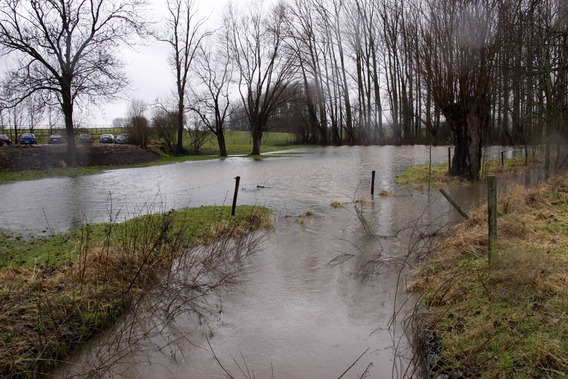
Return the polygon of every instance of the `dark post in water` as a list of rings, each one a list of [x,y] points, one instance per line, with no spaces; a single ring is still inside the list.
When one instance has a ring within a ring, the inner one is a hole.
[[[374,193],[375,181],[375,177],[376,173],[374,169],[372,172],[371,190],[371,194],[373,197]]]
[[[240,180],[240,176],[236,176],[238,177],[235,177],[236,182],[235,184],[235,188],[232,206],[232,211],[231,215],[233,216],[235,215],[237,199],[239,186]]]

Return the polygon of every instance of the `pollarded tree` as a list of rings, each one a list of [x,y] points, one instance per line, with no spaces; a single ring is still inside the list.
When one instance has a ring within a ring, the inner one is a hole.
[[[419,30],[420,34],[420,50],[419,61],[422,79],[434,102],[441,111],[453,134],[455,146],[450,175],[461,177],[468,180],[478,180],[481,166],[481,154],[490,118],[491,79],[494,61],[498,47],[497,27],[499,14],[498,8],[502,1],[492,0],[428,0],[424,12]]]
[[[285,44],[287,20],[286,9],[282,4],[278,4],[265,14],[262,5],[259,1],[249,7],[248,13],[237,13],[235,8],[230,9],[225,21],[226,37],[230,53],[239,75],[238,87],[250,127],[253,144],[251,155],[259,155],[263,133],[266,131],[269,120],[275,115],[277,111],[287,103],[291,94],[288,90],[292,84],[297,70],[295,62],[295,55],[285,52]]]
[[[100,97],[112,97],[125,86],[127,82],[116,52],[121,43],[131,43],[133,34],[140,32],[143,24],[140,18],[145,0],[0,0],[0,50],[4,53],[10,54],[12,66],[7,75],[4,84],[18,95],[15,100],[4,105],[13,106],[37,92],[49,92],[55,94],[61,108],[65,123],[67,138],[67,163],[71,165],[75,163],[74,123],[73,117],[75,107],[80,98],[92,101]]]

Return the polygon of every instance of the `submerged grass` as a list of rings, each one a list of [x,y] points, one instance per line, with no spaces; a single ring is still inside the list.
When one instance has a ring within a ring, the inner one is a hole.
[[[498,201],[498,248],[496,262],[489,267],[487,255],[487,207],[482,207],[473,213],[470,219],[454,228],[450,236],[441,242],[434,257],[420,268],[410,289],[421,293],[421,307],[425,311],[420,315],[423,337],[431,342],[426,348],[437,357],[430,365],[430,370],[454,377],[509,378],[564,378],[568,372],[568,175],[553,177],[546,184],[533,189],[516,188]]]
[[[170,275],[173,262],[190,253],[190,247],[210,243],[223,238],[238,240],[257,230],[270,227],[270,210],[263,208],[242,206],[238,208],[236,217],[230,217],[230,207],[205,207],[179,210],[139,217],[120,224],[107,224],[87,225],[69,232],[52,236],[27,239],[11,234],[2,248],[0,264],[0,377],[36,377],[46,375],[82,343],[111,325],[131,307],[133,303]],[[223,252],[219,251],[219,255],[200,269],[201,273],[214,269]]]
[[[407,170],[395,178],[396,184],[409,185],[413,185],[419,188],[423,188],[429,185],[433,188],[440,188],[452,183],[460,182],[460,179],[448,175],[448,164],[419,164],[410,166]],[[482,176],[491,174],[504,175],[516,173],[521,169],[525,167],[525,163],[524,159],[509,159],[502,162],[499,160],[490,160],[482,162],[483,167]]]

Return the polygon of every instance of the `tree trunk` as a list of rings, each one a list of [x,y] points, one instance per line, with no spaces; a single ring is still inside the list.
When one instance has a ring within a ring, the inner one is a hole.
[[[71,93],[71,89],[67,90],[62,90],[62,101],[61,105],[66,129],[67,151],[66,158],[66,164],[69,166],[76,166],[76,149],[74,132],[73,117],[73,103]]]
[[[184,107],[183,100],[180,100],[178,104],[177,121],[177,139],[176,150],[177,154],[182,154],[183,152],[183,145],[184,115]],[[184,95],[179,95],[182,96]]]
[[[216,137],[217,135],[217,140],[221,157],[225,157],[228,155],[227,153],[225,140],[224,133],[223,129],[218,127],[217,130]]]
[[[262,133],[262,129],[256,126],[252,126],[252,128],[251,133],[253,146],[252,150],[251,155],[260,155],[260,150],[263,132]]]
[[[489,102],[484,100],[470,99],[467,104],[454,104],[446,107],[442,110],[449,124],[454,136],[455,146],[453,159],[449,174],[455,176],[471,181],[478,181],[481,167],[481,155],[482,147],[488,123],[488,112]]]

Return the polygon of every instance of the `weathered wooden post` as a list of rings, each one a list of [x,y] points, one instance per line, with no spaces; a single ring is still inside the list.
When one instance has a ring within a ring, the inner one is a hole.
[[[494,262],[494,258],[496,248],[497,240],[497,184],[495,176],[491,175],[487,177],[488,187],[488,245],[489,249],[488,254],[488,261],[490,266],[492,266]]]
[[[448,149],[448,173],[451,169],[451,146],[449,146]]]
[[[235,177],[236,182],[235,184],[235,188],[232,206],[232,210],[231,215],[234,216],[236,211],[236,206],[238,193],[240,180],[240,176],[236,176],[238,177]]]
[[[371,194],[372,196],[374,195],[375,181],[376,172],[374,169],[372,172],[371,190]]]
[[[502,151],[501,154],[501,167],[504,167],[504,151]]]
[[[469,219],[469,215],[464,211],[444,189],[439,189],[440,192],[456,210],[463,216],[466,220]]]

